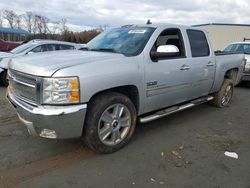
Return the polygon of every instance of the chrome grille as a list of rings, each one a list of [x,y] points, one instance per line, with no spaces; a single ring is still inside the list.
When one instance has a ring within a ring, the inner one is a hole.
[[[9,70],[8,74],[9,80],[9,87],[12,92],[15,96],[16,97],[30,103],[34,105],[38,103],[37,96],[37,77],[23,73],[12,70]]]

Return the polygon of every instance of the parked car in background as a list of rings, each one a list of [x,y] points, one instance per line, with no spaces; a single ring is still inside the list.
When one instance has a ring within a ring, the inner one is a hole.
[[[250,88],[250,42],[238,42],[236,43],[232,43],[225,48],[224,51],[229,52],[237,52],[244,53],[245,55],[246,62],[242,76],[241,81],[245,81]]]
[[[67,50],[77,50],[82,47],[81,46],[77,44],[73,43],[59,41],[51,40],[33,40],[20,46],[14,49],[7,53],[5,52],[0,52],[0,84],[4,86],[8,85],[7,75],[8,65],[12,58],[14,58],[20,56],[32,54],[36,53],[52,51]]]
[[[23,42],[12,42],[0,40],[0,52],[7,52],[23,44],[21,43]]]
[[[240,53],[233,54],[222,52],[215,54],[208,39],[207,33],[197,28],[173,25],[151,25],[121,27],[108,30],[99,35],[88,43],[83,50],[65,53],[57,52],[48,54],[14,58],[10,63],[9,76],[10,82],[7,93],[7,97],[18,113],[20,119],[27,127],[30,134],[53,139],[61,139],[82,137],[89,148],[101,153],[111,153],[117,151],[128,143],[132,136],[138,119],[142,124],[165,116],[209,101],[217,107],[225,107],[229,104],[233,95],[234,85],[238,83],[245,63],[244,54]]]

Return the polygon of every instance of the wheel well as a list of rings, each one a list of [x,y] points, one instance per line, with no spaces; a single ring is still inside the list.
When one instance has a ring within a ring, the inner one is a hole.
[[[230,79],[232,80],[235,85],[237,81],[238,72],[239,72],[238,68],[233,68],[235,69],[231,69],[226,72],[225,77],[225,78]]]
[[[127,86],[122,86],[109,89],[101,91],[97,93],[91,97],[90,101],[95,97],[100,94],[104,93],[105,92],[115,92],[120,93],[127,96],[133,103],[136,109],[137,113],[139,112],[139,95],[138,88],[136,86],[132,85],[125,85]]]

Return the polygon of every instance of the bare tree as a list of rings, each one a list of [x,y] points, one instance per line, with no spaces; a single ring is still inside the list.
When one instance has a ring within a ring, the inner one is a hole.
[[[32,28],[33,33],[34,33],[43,34],[41,33],[45,34],[49,32],[49,19],[47,17],[39,15],[35,15],[34,14],[32,23],[33,25],[33,30]]]
[[[3,27],[3,17],[2,10],[0,10],[0,27]]]
[[[15,18],[15,28],[16,26],[19,30],[20,29],[22,24],[22,20],[20,15],[16,15],[18,16]]]
[[[63,18],[62,20],[61,18],[60,25],[60,29],[62,33],[66,33],[68,30],[68,28],[66,24],[67,24],[67,19]]]
[[[18,17],[14,11],[10,10],[4,10],[3,14],[3,18],[6,20],[7,20],[8,23],[10,28],[14,28],[16,19]]]
[[[43,29],[42,20],[42,16],[38,15],[36,15],[35,18],[37,21],[37,25],[38,33],[41,34]]]
[[[60,22],[58,21],[53,21],[55,22],[51,22],[51,30],[50,30],[52,34],[55,34],[59,32],[60,30]]]
[[[41,23],[43,27],[43,33],[46,34],[50,31],[49,26],[48,25],[50,21],[49,18],[45,17],[46,16],[41,16]]]
[[[33,27],[33,23],[34,15],[32,12],[26,12],[23,16],[24,24],[26,28],[29,32],[32,32]]]

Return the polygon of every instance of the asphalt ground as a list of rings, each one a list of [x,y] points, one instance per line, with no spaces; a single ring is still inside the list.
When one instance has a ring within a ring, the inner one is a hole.
[[[236,88],[233,99],[229,107],[221,109],[205,104],[180,112],[147,124],[138,124],[133,139],[125,148],[113,154],[105,155],[99,155],[84,146],[81,140],[52,140],[30,136],[24,125],[19,121],[14,110],[5,99],[6,88],[0,87],[0,187],[20,187],[27,188],[31,187],[42,188],[66,187],[107,188],[151,187],[190,188],[250,188],[250,88],[242,86]],[[236,159],[224,156],[225,151],[236,152],[240,158]]]

